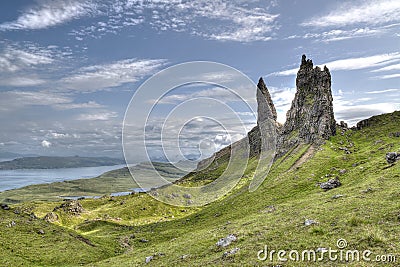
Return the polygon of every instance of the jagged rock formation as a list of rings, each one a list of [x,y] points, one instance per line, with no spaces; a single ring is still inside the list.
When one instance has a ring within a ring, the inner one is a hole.
[[[307,60],[305,55],[303,55],[301,65],[297,74],[296,83],[297,91],[291,107],[287,114],[287,118],[279,136],[277,155],[279,157],[285,154],[292,148],[301,143],[312,143],[319,144],[336,133],[336,124],[333,110],[331,86],[331,75],[326,65],[322,71],[318,66],[314,68],[311,59]]]
[[[260,78],[257,87],[257,92],[256,96],[258,105],[257,113],[257,125],[248,133],[246,137],[224,148],[217,152],[211,157],[203,160],[198,163],[197,170],[202,170],[214,162],[215,165],[217,160],[225,156],[229,156],[233,147],[245,147],[245,145],[248,141],[249,147],[249,158],[260,154],[261,150],[268,150],[275,149],[276,142],[276,138],[280,125],[276,120],[277,118],[277,113],[270,94],[262,78]],[[264,131],[262,135],[260,131]],[[263,138],[265,142],[261,142]]]
[[[277,121],[277,113],[270,94],[262,78],[260,78],[257,87],[257,94],[258,112],[257,125],[248,133],[247,137],[215,153],[213,157],[200,161],[197,170],[203,169],[217,159],[221,158],[230,154],[232,147],[238,146],[242,146],[244,142],[249,142],[250,150],[250,157],[258,155],[261,151],[275,149],[276,144],[276,158],[281,157],[293,148],[302,143],[319,145],[325,140],[336,133],[336,122],[334,118],[333,105],[333,101],[331,89],[331,75],[326,65],[322,71],[318,66],[314,68],[312,61],[303,55],[300,68],[297,74],[296,83],[297,91],[291,107],[287,114],[286,123],[282,126]],[[277,138],[276,143],[274,138]]]

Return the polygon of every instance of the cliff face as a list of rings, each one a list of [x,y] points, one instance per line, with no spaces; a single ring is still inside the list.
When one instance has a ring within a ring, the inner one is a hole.
[[[326,65],[322,71],[318,66],[314,68],[311,59],[307,60],[305,55],[303,55],[301,65],[296,77],[296,94],[290,109],[287,113],[286,117],[286,121],[281,131],[278,142],[277,156],[279,157],[283,155],[299,143],[314,143],[319,144],[336,133],[336,124],[333,110],[331,86],[331,75]]]

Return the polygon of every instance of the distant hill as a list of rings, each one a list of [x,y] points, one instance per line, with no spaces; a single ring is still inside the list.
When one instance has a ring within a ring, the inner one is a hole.
[[[33,154],[22,154],[16,153],[5,151],[0,151],[0,161],[12,160],[13,159],[25,157],[36,157],[39,155]]]
[[[9,161],[0,162],[0,170],[28,169],[46,169],[69,168],[88,167],[109,166],[122,164],[126,163],[122,159],[118,159],[105,157],[81,157],[77,156],[71,157],[60,157],[42,156],[37,157],[27,157],[19,158]]]
[[[139,187],[133,179],[127,167],[110,171],[97,177],[86,179],[82,179],[44,184],[31,185],[17,189],[0,192],[0,203],[17,203],[27,201],[56,201],[60,200],[60,196],[100,196],[107,195],[112,193],[132,191],[132,188],[137,188]],[[177,168],[171,163],[148,162],[138,164],[131,169],[134,175],[148,176],[150,180],[154,175],[154,169],[165,179],[170,182],[173,182],[185,175],[187,173]]]

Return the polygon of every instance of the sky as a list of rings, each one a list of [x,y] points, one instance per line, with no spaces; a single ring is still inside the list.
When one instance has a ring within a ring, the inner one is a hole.
[[[0,150],[26,154],[99,156],[122,157],[122,129],[125,113],[132,98],[146,80],[166,68],[190,61],[213,61],[232,67],[247,76],[255,83],[263,76],[277,109],[279,122],[283,122],[295,93],[295,75],[303,54],[312,59],[315,65],[326,66],[331,70],[335,117],[337,121],[343,120],[352,125],[363,118],[400,109],[400,1],[394,0],[316,1],[312,0],[292,1],[239,1],[217,0],[191,1],[169,0],[63,0],[5,0],[0,2]],[[165,145],[171,148],[171,160],[183,159],[177,154],[183,154],[187,157],[205,156],[242,137],[255,125],[256,88],[242,88],[240,101],[234,99],[232,92],[220,86],[220,81],[227,80],[234,84],[236,74],[215,69],[215,73],[203,71],[219,85],[207,83],[182,86],[171,91],[160,100],[156,88],[145,88],[143,103],[158,103],[145,126],[140,104],[131,107],[130,122],[137,127],[137,136],[144,127],[149,137],[149,153],[153,159],[162,159],[162,144],[156,140],[164,126],[180,138],[177,143],[167,140]],[[191,107],[172,117],[167,115],[183,102]],[[133,161],[141,161],[143,156],[133,152]],[[232,115],[239,115],[241,122],[234,123]],[[195,115],[207,108],[211,114]],[[180,79],[178,74],[169,79]]]

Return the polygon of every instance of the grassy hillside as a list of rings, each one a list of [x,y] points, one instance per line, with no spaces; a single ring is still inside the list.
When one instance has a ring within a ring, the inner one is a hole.
[[[290,266],[398,266],[400,259],[400,162],[390,165],[385,161],[385,153],[400,150],[400,138],[393,134],[400,131],[400,112],[375,117],[369,125],[361,130],[338,130],[338,134],[320,147],[305,145],[299,146],[274,164],[268,176],[260,188],[251,194],[247,189],[257,159],[252,158],[243,179],[233,191],[222,199],[201,208],[184,208],[174,207],[158,202],[144,193],[131,196],[80,201],[84,210],[81,214],[71,214],[59,209],[53,212],[59,218],[51,224],[40,221],[40,227],[48,227],[66,235],[70,233],[81,236],[97,246],[80,247],[82,263],[91,262],[87,266],[143,266],[147,257],[153,257],[146,266],[271,266],[275,265]],[[33,213],[42,218],[61,203],[26,203],[13,206],[11,211],[2,211],[1,235],[0,240],[3,263],[11,262],[15,265],[28,264],[53,265],[61,262],[67,266],[77,266],[81,261],[73,257],[64,257],[53,263],[51,259],[72,253],[80,243],[71,238],[71,247],[64,247],[62,252],[56,249],[63,246],[63,241],[54,235],[43,238],[40,244],[35,241],[37,225],[27,223],[21,228],[5,226],[12,220],[27,220],[27,215],[17,215],[12,212],[17,210],[25,214]],[[397,263],[382,264],[375,262],[332,262],[326,257],[322,262],[279,262],[275,254],[274,260],[259,261],[256,254],[266,245],[272,250],[295,250],[336,248],[337,239],[345,239],[348,245],[346,249],[371,250],[373,259],[378,255],[397,255]],[[339,187],[328,191],[322,190],[317,184],[337,176],[343,184]],[[202,183],[213,175],[217,176],[220,171],[217,167],[214,171],[209,169],[204,176],[185,177],[188,183]],[[216,241],[233,233],[238,239],[226,247],[216,247]],[[34,238],[32,242],[14,243],[9,241],[11,235],[13,240]],[[55,248],[47,250],[51,243]],[[95,253],[104,249],[106,253]],[[231,250],[237,252],[224,255]]]
[[[138,188],[139,186],[135,183],[130,174],[128,168],[121,168],[123,169],[114,170],[107,172],[97,177],[88,179],[82,179],[51,183],[49,184],[42,184],[32,185],[17,189],[0,192],[0,202],[9,204],[27,201],[59,201],[61,196],[100,196],[107,195],[111,193],[131,191],[132,188]],[[144,177],[153,175],[153,167],[165,178],[171,182],[182,177],[185,173],[168,163],[153,162],[153,165],[149,163],[141,163],[131,168],[133,172]]]

